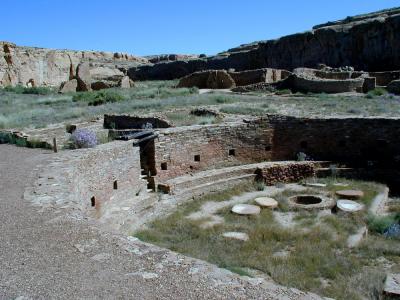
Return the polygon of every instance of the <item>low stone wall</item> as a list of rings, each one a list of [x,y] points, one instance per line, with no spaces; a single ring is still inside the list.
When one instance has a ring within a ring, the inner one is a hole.
[[[292,73],[285,70],[266,68],[262,69],[250,70],[239,72],[229,72],[229,73],[235,82],[237,86],[244,86],[258,83],[262,82],[267,83],[272,83],[286,78]]]
[[[376,79],[376,84],[379,86],[387,86],[391,81],[400,79],[400,71],[390,71],[386,72],[369,72],[369,76],[371,77],[375,77]]]
[[[315,175],[315,170],[316,164],[311,162],[290,162],[286,163],[278,163],[274,164],[272,163],[264,166],[258,167],[255,172],[257,175],[257,180],[261,180],[268,185],[273,185],[277,183],[284,183],[297,182],[301,180]]]
[[[144,117],[128,115],[107,115],[107,113],[104,117],[104,128],[111,129],[118,129],[122,130],[127,129],[141,129],[148,124],[151,124],[152,128],[167,128],[173,126],[167,121],[161,118],[153,117]]]
[[[294,76],[292,81],[294,90],[303,92],[324,93],[333,93],[356,92],[361,92],[364,84],[364,79],[362,78],[343,80],[317,79],[319,78],[309,78],[298,76]]]

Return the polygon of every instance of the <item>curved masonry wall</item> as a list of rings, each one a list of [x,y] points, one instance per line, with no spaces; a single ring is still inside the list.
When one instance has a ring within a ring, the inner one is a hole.
[[[71,208],[76,215],[94,217],[102,221],[107,222],[115,228],[120,228],[122,220],[117,217],[123,207],[129,207],[135,204],[140,207],[141,202],[145,202],[150,198],[147,192],[147,182],[141,178],[140,155],[138,147],[133,147],[131,142],[117,141],[101,145],[95,148],[69,151],[64,151],[58,154],[56,159],[43,169],[43,173],[32,189],[27,191],[26,198],[37,204],[47,207],[56,207]],[[115,212],[114,217],[110,216],[110,212]]]

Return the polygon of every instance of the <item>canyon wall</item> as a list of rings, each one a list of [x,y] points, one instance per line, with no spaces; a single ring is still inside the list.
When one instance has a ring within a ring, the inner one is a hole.
[[[10,85],[14,86],[19,84],[25,86],[29,85],[34,86],[50,86],[59,87],[61,83],[73,78],[77,65],[83,62],[89,62],[94,73],[99,72],[102,74],[115,70],[126,73],[128,68],[136,66],[144,63],[148,63],[147,59],[142,58],[122,53],[87,51],[57,50],[41,48],[27,47],[18,46],[12,43],[6,42],[0,42],[0,87]]]
[[[263,68],[273,68],[291,70],[298,67],[316,68],[320,63],[333,67],[353,66],[356,70],[373,71],[383,71],[400,69],[400,58],[397,54],[400,50],[400,9],[392,9],[361,16],[349,17],[344,20],[324,24],[316,26],[310,31],[286,36],[279,39],[259,42],[246,45],[231,49],[214,57],[162,63],[131,68],[127,73],[133,80],[156,79],[173,79],[182,77],[194,72],[209,69],[234,69],[238,71]]]

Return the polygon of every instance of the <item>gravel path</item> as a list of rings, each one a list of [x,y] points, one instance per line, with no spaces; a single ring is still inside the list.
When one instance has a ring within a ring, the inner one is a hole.
[[[229,272],[219,269],[212,265],[119,235],[102,231],[86,220],[75,220],[39,207],[35,207],[23,199],[24,188],[34,181],[36,167],[47,162],[54,154],[40,150],[25,149],[7,145],[0,145],[0,299],[75,299],[79,298],[92,299],[134,299],[304,299],[319,299],[292,289],[287,289],[258,279],[244,280]]]

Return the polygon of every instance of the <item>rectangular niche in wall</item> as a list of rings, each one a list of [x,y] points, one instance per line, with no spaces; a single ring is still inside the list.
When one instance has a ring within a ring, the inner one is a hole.
[[[118,189],[118,184],[117,180],[114,180],[113,185],[113,189],[116,190]]]
[[[195,163],[196,162],[200,162],[200,155],[195,155],[194,158]]]
[[[236,154],[235,149],[230,149],[229,152],[229,156],[235,156]]]
[[[95,196],[92,196],[91,199],[91,206],[94,207],[96,206],[96,200]]]
[[[161,170],[167,170],[168,169],[167,162],[163,162],[162,164],[161,162]]]

